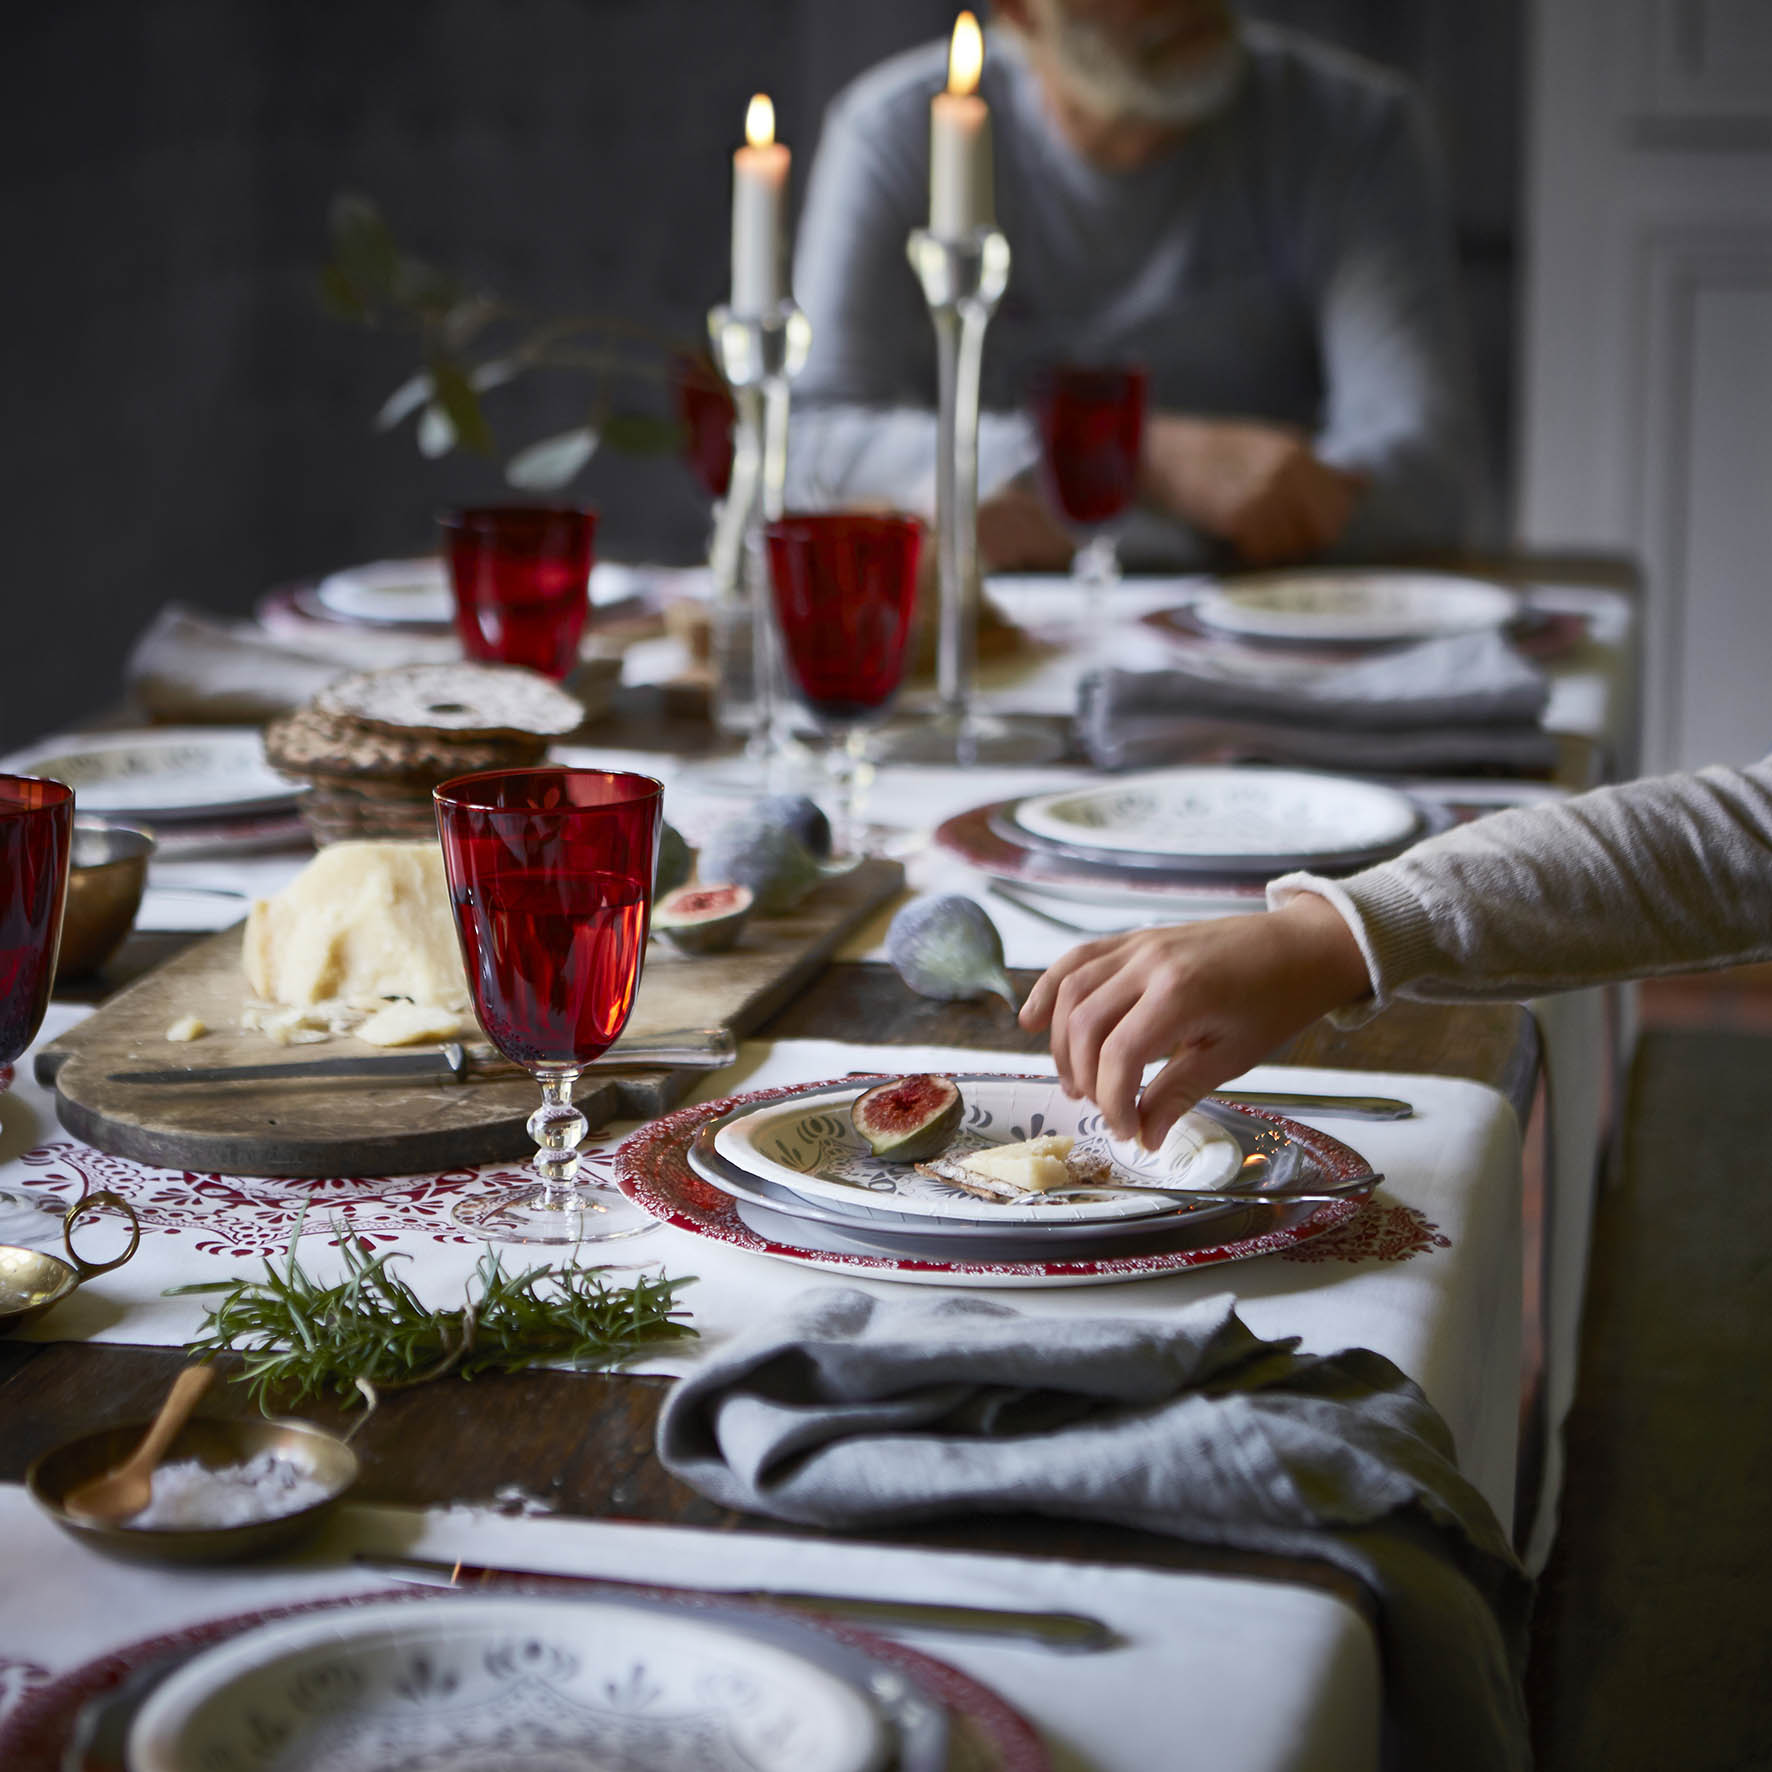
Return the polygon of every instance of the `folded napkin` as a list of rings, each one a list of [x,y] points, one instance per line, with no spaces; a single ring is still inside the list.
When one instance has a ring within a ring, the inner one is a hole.
[[[1491,631],[1445,637],[1401,649],[1300,670],[1295,660],[1276,660],[1269,676],[1246,649],[1237,651],[1235,670],[1208,646],[1182,662],[1154,671],[1104,670],[1083,679],[1078,724],[1093,762],[1104,768],[1137,767],[1193,755],[1217,739],[1234,749],[1278,761],[1313,761],[1336,768],[1468,768],[1490,762],[1513,768],[1545,768],[1555,762],[1555,740],[1538,727],[1550,688],[1544,674]]]
[[[811,1293],[790,1317],[754,1329],[675,1387],[659,1420],[658,1451],[668,1469],[719,1503],[827,1528],[884,1525],[958,1514],[1027,1512],[1116,1523],[1198,1542],[1328,1562],[1355,1574],[1377,1598],[1390,1720],[1405,1764],[1455,1772],[1502,1772],[1530,1764],[1521,1687],[1531,1586],[1482,1496],[1457,1472],[1449,1431],[1418,1390],[1392,1363],[1367,1350],[1301,1357],[1295,1338],[1265,1342],[1243,1326],[1228,1295],[1203,1301],[1163,1324],[1112,1318],[1031,1321],[996,1301],[882,1302],[851,1288]]]

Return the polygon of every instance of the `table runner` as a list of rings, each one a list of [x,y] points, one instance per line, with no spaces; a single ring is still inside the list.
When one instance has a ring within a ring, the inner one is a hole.
[[[1503,1520],[1511,1518],[1520,1322],[1519,1134],[1505,1101],[1482,1085],[1451,1079],[1265,1067],[1250,1074],[1249,1086],[1402,1095],[1416,1104],[1408,1122],[1333,1122],[1329,1127],[1388,1176],[1370,1209],[1347,1229],[1279,1257],[1119,1286],[1004,1294],[1033,1315],[1166,1314],[1185,1302],[1233,1288],[1249,1326],[1262,1336],[1302,1335],[1307,1351],[1372,1346],[1418,1381],[1453,1429],[1462,1468]],[[340,1263],[328,1218],[334,1214],[377,1249],[396,1248],[412,1256],[400,1271],[426,1300],[456,1297],[485,1245],[457,1231],[446,1216],[455,1199],[518,1171],[513,1164],[418,1177],[256,1181],[152,1169],[90,1149],[61,1131],[26,1062],[0,1107],[0,1189],[72,1200],[88,1187],[114,1187],[137,1205],[146,1226],[141,1252],[129,1265],[90,1283],[23,1333],[35,1338],[175,1345],[193,1337],[201,1317],[201,1300],[163,1297],[167,1286],[253,1273],[263,1255],[283,1248],[303,1204],[310,1210],[303,1260],[316,1277],[334,1278]],[[607,1250],[611,1263],[662,1263],[668,1273],[699,1276],[683,1298],[704,1341],[635,1368],[679,1375],[742,1326],[829,1278],[665,1227]],[[1050,1060],[953,1048],[873,1047],[826,1041],[746,1042],[738,1065],[699,1086],[699,1099],[873,1069],[1051,1071]],[[622,1129],[590,1141],[586,1167],[608,1175]],[[79,1012],[56,1006],[43,1038],[70,1024]],[[506,1260],[543,1258],[519,1247]]]
[[[996,1689],[1042,1730],[1059,1772],[1144,1772],[1185,1763],[1224,1772],[1375,1772],[1378,1761],[1379,1670],[1371,1631],[1345,1602],[1307,1588],[1221,1576],[904,1549],[873,1544],[547,1518],[506,1518],[482,1508],[418,1510],[346,1506],[297,1557],[229,1570],[161,1569],[116,1564],[82,1548],[48,1524],[16,1485],[0,1485],[0,1534],[9,1550],[0,1568],[0,1764],[5,1763],[5,1716],[23,1693],[99,1654],[145,1637],[244,1609],[386,1588],[387,1579],[346,1566],[353,1549],[715,1589],[757,1586],[996,1606],[1078,1611],[1102,1618],[1127,1640],[1113,1653],[1062,1657],[1009,1643],[916,1633],[906,1639]]]

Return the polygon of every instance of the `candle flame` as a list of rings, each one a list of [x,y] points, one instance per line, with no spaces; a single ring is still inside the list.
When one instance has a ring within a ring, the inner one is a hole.
[[[770,145],[774,141],[775,127],[775,115],[772,101],[766,94],[758,93],[751,98],[746,114],[745,133],[747,143],[754,148]]]
[[[948,91],[957,94],[970,94],[976,90],[982,69],[983,47],[981,31],[975,16],[971,11],[962,11],[956,19],[950,46]]]

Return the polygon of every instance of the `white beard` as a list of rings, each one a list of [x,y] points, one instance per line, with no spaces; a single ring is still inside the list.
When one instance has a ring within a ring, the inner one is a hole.
[[[1235,95],[1244,70],[1244,48],[1235,24],[1223,43],[1203,57],[1159,72],[1139,67],[1095,27],[1072,19],[1059,0],[1030,0],[1042,32],[1052,45],[1054,70],[1072,96],[1084,109],[1103,117],[1181,127],[1199,124],[1223,111]]]

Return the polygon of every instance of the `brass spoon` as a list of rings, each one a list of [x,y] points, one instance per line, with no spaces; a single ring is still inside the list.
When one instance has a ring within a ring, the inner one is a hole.
[[[152,1500],[152,1473],[213,1379],[214,1367],[203,1365],[188,1368],[179,1374],[153,1423],[131,1456],[107,1473],[78,1485],[63,1498],[62,1505],[65,1512],[88,1523],[121,1524],[142,1511]]]

